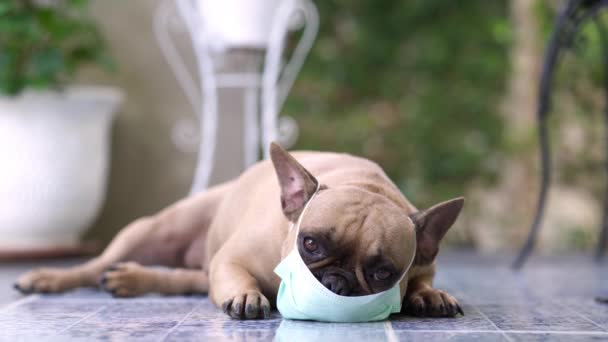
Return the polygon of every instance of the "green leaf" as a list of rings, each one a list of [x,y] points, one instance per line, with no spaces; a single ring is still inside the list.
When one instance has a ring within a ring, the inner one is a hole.
[[[7,14],[11,9],[11,5],[9,3],[3,2],[5,3],[0,3],[0,16]]]
[[[89,2],[88,0],[66,0],[66,2],[67,6],[74,9],[83,10],[87,9]]]
[[[66,63],[60,50],[56,48],[47,48],[33,54],[28,65],[28,74],[31,75],[32,79],[43,78],[53,79],[66,70]]]
[[[57,88],[63,82],[69,81],[78,67],[88,63],[94,63],[109,71],[112,63],[96,25],[87,12],[89,0],[63,0],[56,6],[43,6],[34,2],[0,1],[0,92],[13,94],[20,91],[25,87]]]

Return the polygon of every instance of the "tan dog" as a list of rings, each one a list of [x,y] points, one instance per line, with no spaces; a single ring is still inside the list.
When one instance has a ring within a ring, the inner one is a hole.
[[[393,286],[416,247],[415,261],[400,285],[405,311],[420,316],[452,316],[462,312],[456,300],[449,294],[431,287],[435,271],[434,261],[440,240],[458,216],[465,200],[461,198],[441,203],[425,211],[419,211],[407,201],[378,165],[368,160],[344,154],[313,152],[296,152],[291,155],[274,143],[271,147],[271,161],[262,161],[248,169],[237,179],[181,201],[153,216],[139,219],[124,228],[101,255],[82,265],[67,269],[38,269],[22,275],[14,286],[22,292],[56,292],[83,286],[99,286],[119,297],[135,296],[150,292],[166,294],[208,293],[213,302],[235,319],[267,318],[281,281],[272,269],[291,251],[295,240],[304,260],[315,276],[330,290],[343,295],[362,295],[380,292]],[[319,183],[321,188],[304,215],[298,236],[289,231],[290,221],[294,223]],[[173,267],[169,272],[144,265],[161,265]]]

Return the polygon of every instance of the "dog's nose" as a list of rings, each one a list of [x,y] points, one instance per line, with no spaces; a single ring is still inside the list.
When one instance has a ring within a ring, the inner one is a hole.
[[[329,274],[327,273],[323,275],[321,282],[324,286],[333,292],[339,295],[346,296],[350,294],[351,290],[351,286],[346,278],[338,274],[331,273]]]

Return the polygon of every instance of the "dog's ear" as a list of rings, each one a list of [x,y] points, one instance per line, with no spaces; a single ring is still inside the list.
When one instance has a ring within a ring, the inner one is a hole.
[[[426,265],[433,262],[439,250],[439,243],[446,233],[456,220],[464,205],[464,198],[460,197],[454,199],[439,203],[426,210],[415,213],[410,216],[416,227],[416,243],[417,241],[416,255],[414,263],[417,265]]]
[[[277,144],[273,142],[270,147],[270,156],[275,169],[281,190],[281,205],[285,216],[292,222],[296,222],[302,210],[317,188],[318,182],[295,158]]]

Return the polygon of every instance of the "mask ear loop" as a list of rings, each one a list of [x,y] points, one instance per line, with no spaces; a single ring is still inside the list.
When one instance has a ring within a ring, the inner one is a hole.
[[[300,254],[298,250],[298,234],[300,231],[300,226],[302,223],[302,219],[306,210],[312,201],[319,192],[321,188],[321,183],[317,183],[317,187],[310,198],[306,203],[302,209],[302,211],[298,217],[298,219],[295,224],[293,222],[289,227],[289,232],[291,232],[295,226],[296,230],[293,242],[293,250],[289,253],[296,253],[300,262],[304,265],[304,260]]]
[[[291,233],[291,230],[296,226],[296,230],[295,234],[296,234],[294,241],[294,248],[297,248],[297,235],[299,232],[300,227],[304,214],[308,208],[310,204],[316,196],[320,190],[320,183],[319,184],[318,182],[315,190],[311,197],[307,202],[301,212],[296,223],[294,224],[292,223],[289,230]]]
[[[398,284],[403,280],[413,264],[413,263],[415,259],[417,247],[417,241],[415,235],[413,241],[414,246],[413,250],[413,254],[410,260],[409,264],[405,269],[397,283]],[[408,219],[410,222],[414,227],[414,233],[415,231],[415,224],[412,219],[408,216]]]

